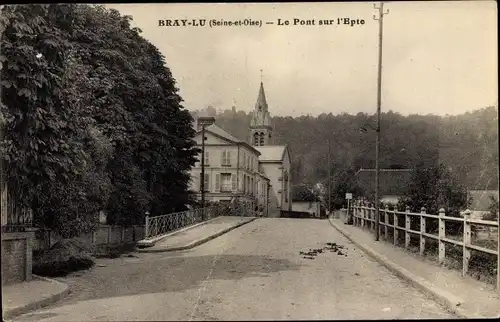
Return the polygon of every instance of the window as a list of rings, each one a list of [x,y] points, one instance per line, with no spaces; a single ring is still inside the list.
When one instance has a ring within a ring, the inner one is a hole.
[[[207,166],[210,164],[209,161],[210,160],[209,156],[209,152],[205,151],[205,156],[204,165]]]
[[[221,154],[221,165],[224,166],[230,166],[231,164],[231,151],[229,151],[223,150]]]
[[[229,173],[222,173],[221,176],[221,186],[220,191],[223,192],[228,192],[232,191],[233,182],[232,181],[231,174]]]
[[[244,174],[243,179],[243,192],[244,192],[248,191],[246,190],[247,186],[246,181],[246,177]]]
[[[204,190],[205,192],[209,192],[210,190],[210,179],[209,181],[210,177],[210,174],[205,174],[204,181]],[[201,185],[201,180],[200,181],[200,192],[202,188]],[[201,178],[201,174],[200,177]]]
[[[237,181],[236,174],[232,174],[231,178],[232,182],[232,190],[235,191],[237,190]]]
[[[254,141],[254,145],[257,146],[259,145],[259,135],[256,131],[256,133],[254,133],[253,137]]]
[[[260,134],[260,145],[263,146],[264,144],[264,135],[265,135],[262,131]]]

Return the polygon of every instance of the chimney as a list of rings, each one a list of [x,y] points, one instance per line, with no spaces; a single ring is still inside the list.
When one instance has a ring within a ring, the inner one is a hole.
[[[200,117],[198,118],[197,119],[197,130],[199,131],[201,130],[203,125],[205,125],[205,128],[215,123],[215,118],[213,117]]]

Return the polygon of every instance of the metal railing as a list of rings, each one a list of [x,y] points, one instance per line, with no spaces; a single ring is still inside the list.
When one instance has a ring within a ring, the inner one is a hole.
[[[186,227],[203,221],[203,216],[205,220],[208,220],[214,218],[220,215],[219,208],[221,207],[213,206],[214,207],[200,208],[159,216],[146,216],[145,225],[145,239],[149,239],[157,237]]]
[[[33,212],[31,208],[23,207],[18,205],[13,198],[9,196],[6,209],[6,214],[2,214],[2,223],[1,228],[2,232],[24,232],[33,228]]]
[[[389,228],[392,228],[393,234],[392,244],[398,245],[399,233],[403,232],[405,241],[404,247],[409,249],[411,237],[417,235],[419,238],[419,247],[420,255],[423,256],[426,248],[426,240],[431,239],[438,241],[438,263],[443,265],[446,255],[446,245],[456,245],[462,247],[462,276],[466,276],[469,269],[469,265],[472,250],[497,256],[497,266],[496,270],[497,286],[497,291],[500,291],[500,262],[499,257],[500,245],[500,239],[497,235],[497,248],[496,250],[472,244],[472,225],[491,227],[496,227],[498,233],[499,221],[494,221],[475,219],[470,218],[471,213],[469,209],[463,213],[463,217],[454,217],[446,216],[445,211],[442,207],[439,211],[439,215],[427,214],[426,210],[423,206],[420,213],[412,213],[408,206],[404,212],[389,210],[387,205],[385,209],[380,209],[379,227],[383,232],[382,236],[384,236],[386,241],[389,239]],[[363,205],[358,202],[353,208],[354,225],[375,229],[375,208],[367,205]],[[460,222],[463,226],[463,233],[460,240],[449,238],[446,235],[446,222]],[[438,235],[427,232],[426,224],[428,219],[433,219],[438,220]],[[419,222],[420,230],[411,230],[411,218],[417,218],[417,223]],[[399,220],[404,218],[403,223]]]

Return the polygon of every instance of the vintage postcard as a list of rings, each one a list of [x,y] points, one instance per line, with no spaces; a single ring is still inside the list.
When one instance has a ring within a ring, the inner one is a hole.
[[[354,1],[307,3],[203,3],[13,4],[0,6],[0,130],[2,286],[2,319],[12,321],[320,320],[500,318],[498,83],[497,3],[493,1]]]

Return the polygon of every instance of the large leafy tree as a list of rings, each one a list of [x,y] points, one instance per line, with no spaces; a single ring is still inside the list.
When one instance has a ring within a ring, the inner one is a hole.
[[[5,138],[2,142],[2,156],[7,163],[9,187],[19,201],[33,208],[40,223],[58,230],[68,236],[90,229],[95,223],[97,210],[108,210],[110,221],[123,224],[140,222],[147,209],[159,214],[182,208],[191,200],[187,187],[189,180],[188,170],[194,164],[196,152],[190,114],[184,109],[173,78],[162,56],[156,48],[140,36],[140,29],[130,27],[131,18],[100,6],[76,5],[23,5],[5,7],[2,19],[2,114],[6,122]]]

